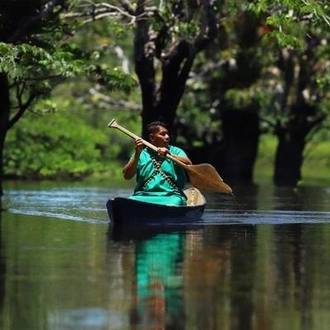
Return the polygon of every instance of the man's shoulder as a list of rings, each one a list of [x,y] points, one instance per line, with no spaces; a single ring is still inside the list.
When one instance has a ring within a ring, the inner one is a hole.
[[[171,145],[169,145],[169,149],[170,153],[175,154],[185,154],[184,150],[179,147]]]
[[[150,156],[149,152],[147,148],[145,148],[141,151],[140,158],[149,157],[150,157]]]
[[[140,154],[139,159],[141,159],[149,156],[149,152],[148,152],[147,148],[146,148],[142,149],[142,150]],[[135,152],[134,152],[131,154],[131,158],[133,158],[135,154]]]

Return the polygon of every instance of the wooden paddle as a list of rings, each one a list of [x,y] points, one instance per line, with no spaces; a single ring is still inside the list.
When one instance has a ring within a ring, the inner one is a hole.
[[[187,165],[182,162],[171,155],[168,154],[165,156],[174,162],[181,167],[183,167],[188,175],[191,184],[198,189],[214,191],[228,194],[232,194],[232,189],[225,183],[216,170],[212,165],[206,163],[194,165]],[[129,131],[123,127],[118,124],[114,118],[109,122],[108,127],[116,128],[135,140],[140,137]],[[149,148],[157,152],[157,147],[147,141],[142,139],[144,145]]]

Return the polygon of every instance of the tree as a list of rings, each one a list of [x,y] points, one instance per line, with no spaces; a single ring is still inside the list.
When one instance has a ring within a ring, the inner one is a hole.
[[[92,14],[93,19],[114,18],[122,19],[128,24],[134,24],[134,57],[135,71],[139,80],[142,102],[142,114],[143,136],[146,136],[146,124],[154,120],[162,120],[168,125],[170,130],[174,133],[174,121],[176,117],[176,111],[185,89],[187,80],[196,57],[216,36],[218,24],[217,17],[218,5],[216,0],[202,0],[196,1],[186,0],[160,2],[157,8],[157,1],[151,1],[150,6],[146,6],[146,2],[142,0],[131,1],[120,0],[116,1],[101,2],[95,1],[86,5],[83,12],[77,11],[75,17],[87,17]]]
[[[273,55],[274,60],[268,73],[266,86],[270,87],[270,92],[265,90],[265,94],[272,95],[265,110],[272,112],[271,118],[268,122],[274,133],[278,138],[278,146],[276,152],[274,175],[274,183],[277,185],[296,186],[301,179],[301,168],[303,164],[305,147],[311,135],[319,130],[329,114],[330,105],[329,100],[329,84],[330,72],[328,64],[328,45],[330,37],[328,31],[330,23],[329,17],[330,9],[327,1],[310,2],[302,1],[303,5],[294,1],[289,1],[280,6],[273,3],[268,3],[268,13],[266,20],[271,32],[265,37],[268,44],[272,44]],[[276,84],[269,84],[270,80],[276,80]]]
[[[189,81],[189,91],[187,97],[183,102],[181,106],[193,109],[191,105],[186,106],[187,100],[196,99],[196,107],[205,113],[208,118],[203,129],[199,134],[199,146],[193,153],[200,162],[205,156],[227,180],[252,183],[254,164],[257,156],[260,133],[260,119],[261,103],[259,99],[257,84],[260,79],[263,69],[265,52],[261,45],[263,21],[254,13],[246,9],[246,5],[238,2],[224,2],[221,11],[222,20],[219,28],[220,32],[217,39],[207,48],[194,71],[195,75]],[[185,126],[185,131],[197,131],[201,130],[196,127],[189,127],[194,120],[182,120],[181,126]],[[189,110],[184,108],[184,112]],[[197,119],[201,119],[200,114]]]
[[[330,20],[328,16],[329,7],[325,1],[317,2],[298,2],[294,1],[278,2],[261,0],[249,3],[223,2],[222,10],[224,19],[221,24],[219,37],[205,55],[207,60],[202,62],[200,73],[190,82],[196,96],[196,86],[199,86],[199,105],[203,104],[213,122],[206,126],[203,149],[210,150],[217,168],[226,178],[243,179],[251,183],[253,168],[258,146],[259,136],[262,132],[271,132],[279,138],[274,169],[274,184],[295,186],[300,179],[305,147],[312,134],[321,129],[322,125],[329,116],[329,73],[327,56],[330,36],[327,31]]]
[[[92,52],[86,52],[70,41],[79,27],[79,23],[72,22],[65,15],[76,1],[54,0],[19,0],[0,3],[0,51],[2,55],[0,63],[0,97],[1,101],[0,110],[0,197],[3,193],[2,185],[3,177],[3,151],[6,134],[16,124],[26,111],[31,109],[37,100],[41,98],[47,98],[50,94],[54,87],[66,80],[81,76],[94,77],[96,81],[111,88],[131,88],[134,84],[127,75],[120,71],[105,70],[93,60]]]

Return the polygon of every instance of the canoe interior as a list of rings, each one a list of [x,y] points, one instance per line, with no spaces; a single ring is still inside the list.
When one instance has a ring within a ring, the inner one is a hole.
[[[185,190],[187,197],[187,206],[171,206],[142,202],[122,197],[118,197],[108,200],[107,204],[107,208],[110,220],[114,225],[133,224],[173,224],[192,223],[201,219],[205,209],[206,202],[204,196],[195,188],[190,188]]]

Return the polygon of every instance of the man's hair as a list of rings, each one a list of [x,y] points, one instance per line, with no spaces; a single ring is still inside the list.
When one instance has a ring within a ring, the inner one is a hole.
[[[167,129],[167,125],[164,123],[160,121],[156,121],[149,123],[147,126],[147,130],[149,134],[154,134],[158,132],[159,131],[159,127],[162,127]]]

